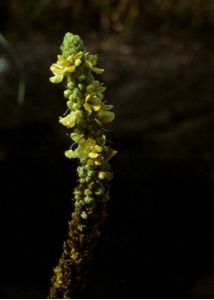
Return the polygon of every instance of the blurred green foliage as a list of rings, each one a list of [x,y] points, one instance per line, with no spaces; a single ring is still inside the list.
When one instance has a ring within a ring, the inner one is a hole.
[[[101,29],[119,31],[125,28],[143,25],[146,27],[153,27],[165,25],[168,26],[177,24],[180,25],[187,25],[192,28],[196,28],[205,25],[209,25],[214,23],[214,0],[116,0],[89,0],[89,2],[86,9],[86,1],[80,0],[78,5],[79,5],[77,17],[81,15],[81,11],[89,9],[91,16],[96,15],[99,20],[99,25]],[[73,17],[76,15],[76,6],[75,1],[66,0],[70,4]]]
[[[52,0],[36,0],[38,1],[30,0],[22,0],[20,1],[23,8],[23,12],[26,18],[27,18],[30,20],[32,20],[39,16],[48,5],[51,1]]]
[[[11,17],[18,21],[21,21],[22,24],[30,23],[40,16],[45,9],[48,8],[49,3],[50,5],[51,0],[36,0],[38,1],[30,0],[14,0],[4,5],[7,6],[7,10],[9,11],[9,17]]]
[[[76,1],[72,0],[17,0],[9,1],[5,0],[1,0],[3,4],[1,8],[4,6],[8,13],[8,22],[17,21],[25,26],[28,24],[45,25],[47,29],[50,25],[54,29],[54,26],[63,29],[69,25],[72,26],[85,28],[85,30],[92,29],[103,31],[121,31],[128,28],[136,28],[143,25],[146,28],[178,26],[187,26],[190,28],[200,28],[204,26],[209,26],[214,24],[214,0],[101,0],[80,0]]]
[[[4,50],[13,60],[18,71],[18,79],[19,83],[18,84],[17,103],[18,105],[22,105],[24,101],[25,93],[25,81],[24,70],[22,62],[20,58],[16,52],[12,44],[10,44],[8,40],[1,34],[0,35],[0,47],[4,49]],[[2,56],[0,56],[0,73],[9,70],[10,66],[10,65],[7,59]]]

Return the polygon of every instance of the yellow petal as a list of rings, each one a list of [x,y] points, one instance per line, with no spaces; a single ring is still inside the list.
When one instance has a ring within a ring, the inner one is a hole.
[[[101,161],[99,160],[95,160],[95,165],[99,165],[97,166],[101,165]]]
[[[101,107],[101,99],[95,96],[94,96],[91,103],[92,103],[92,104],[94,111],[99,111]]]
[[[94,164],[94,160],[90,159],[88,159],[87,163],[89,166],[93,166]]]
[[[52,77],[51,76],[49,80],[51,81],[49,82],[56,83],[60,83],[63,79],[63,75],[56,75]]]
[[[99,105],[94,105],[93,108],[94,111],[99,111],[101,106]]]
[[[68,56],[66,60],[73,64],[74,62],[75,57],[74,56],[72,53],[70,56]]]
[[[57,64],[52,64],[50,68],[50,69],[55,75],[59,74],[63,74],[64,70],[64,67],[61,66]]]
[[[88,95],[87,95],[85,99],[85,102],[87,102],[86,104],[89,104],[87,105],[85,106],[88,107],[88,105],[91,107],[89,110],[89,108],[85,110],[92,112],[91,111],[91,109],[92,107],[94,111],[96,111],[100,110],[101,104],[101,100],[100,98],[95,95],[97,94],[92,93]]]
[[[75,71],[75,66],[73,65],[70,66],[65,68],[65,72],[67,72],[71,73]]]
[[[75,152],[74,151],[70,149],[70,150],[65,151],[65,156],[70,159],[75,157]]]
[[[98,153],[94,152],[90,152],[88,156],[88,157],[92,159],[96,159],[99,155]]]
[[[112,122],[114,120],[115,116],[116,115],[112,112],[106,111],[101,110],[103,111],[99,111],[98,115],[99,119],[103,124]]]
[[[111,110],[113,107],[113,105],[104,105],[101,107],[103,108],[101,109],[106,111],[107,110]]]
[[[91,98],[91,94],[88,94],[85,99],[85,102],[89,102],[89,101]]]
[[[87,146],[87,147],[91,148],[95,146],[96,145],[96,141],[94,139],[88,138],[86,142]]]
[[[79,66],[81,63],[82,62],[81,59],[76,59],[74,64],[76,65],[74,66]]]
[[[84,211],[81,213],[81,217],[84,219],[87,219],[88,217],[87,213]]]
[[[103,147],[98,145],[97,144],[94,148],[95,151],[99,153],[101,153],[103,151]]]
[[[92,111],[91,107],[88,103],[84,103],[84,105],[83,105],[86,111],[88,111],[90,114]]]
[[[101,180],[109,179],[109,174],[107,172],[101,171],[100,173],[99,171],[98,178]]]
[[[86,66],[91,69],[92,67],[92,63],[90,61],[86,60],[85,63]]]
[[[92,71],[93,71],[97,74],[102,74],[104,71],[105,70],[100,68],[94,67],[92,67]]]
[[[59,120],[60,123],[65,126],[69,128],[71,128],[75,126],[76,119],[76,115],[72,112],[71,113],[64,117],[60,117]]]

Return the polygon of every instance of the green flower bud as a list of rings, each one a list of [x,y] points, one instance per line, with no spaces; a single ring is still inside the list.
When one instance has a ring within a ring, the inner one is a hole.
[[[70,100],[66,102],[67,107],[71,110],[73,109],[73,105]]]
[[[67,86],[68,89],[73,90],[75,87],[75,83],[71,81],[68,81]]]
[[[66,58],[72,54],[76,54],[81,51],[84,51],[84,46],[83,42],[79,36],[68,32],[68,33],[65,34],[63,42],[60,48],[62,52],[62,55]]]
[[[81,104],[79,103],[74,103],[72,107],[74,111],[75,110],[79,110],[81,108]]]
[[[87,196],[84,198],[84,202],[87,204],[91,204],[95,202],[94,198],[90,197],[91,196]]]
[[[71,96],[71,91],[72,90],[68,89],[64,91],[64,96],[65,98],[69,98],[70,94]]]
[[[85,90],[84,89],[84,86],[81,82],[80,84],[79,82],[78,87],[80,90],[81,91]]]
[[[95,91],[95,85],[93,83],[86,86],[88,87],[86,88],[87,92],[91,93]]]
[[[87,175],[91,177],[94,176],[95,172],[94,170],[89,170],[87,174]]]
[[[105,193],[105,189],[102,187],[101,187],[99,188],[95,191],[95,193],[98,197],[99,196],[103,195]]]
[[[78,225],[78,227],[77,227],[80,232],[84,232],[87,227],[84,225]]]
[[[71,139],[75,142],[78,143],[79,141],[82,137],[83,136],[76,131],[74,131],[74,132],[70,134]]]
[[[86,183],[86,179],[85,178],[81,178],[80,177],[79,182],[82,184]]]
[[[86,80],[86,76],[84,75],[80,75],[78,78],[79,81],[83,81]]]
[[[84,219],[87,219],[88,217],[87,213],[84,211],[81,213],[81,217]]]
[[[81,201],[75,201],[74,206],[77,208],[82,208],[84,204],[84,201],[80,200]]]
[[[86,197],[87,196],[92,196],[93,193],[92,192],[90,189],[85,189],[84,193]]]
[[[91,177],[87,176],[86,179],[87,184],[88,183],[92,180]]]
[[[101,180],[110,180],[111,178],[111,174],[108,172],[102,171],[98,173],[98,178]]]
[[[82,177],[84,177],[84,172],[85,174],[84,169],[82,166],[78,166],[80,167],[77,167],[77,171],[79,176]]]

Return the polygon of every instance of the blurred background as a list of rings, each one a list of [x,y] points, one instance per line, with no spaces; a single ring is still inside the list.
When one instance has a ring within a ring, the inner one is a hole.
[[[81,35],[88,49],[99,56],[99,66],[105,68],[105,73],[100,78],[107,87],[106,97],[115,107],[116,119],[109,129],[109,137],[118,153],[112,162],[115,177],[112,181],[108,220],[103,228],[103,234],[94,256],[84,298],[214,298],[214,87],[213,80],[214,58],[214,41],[212,33],[214,26],[214,0],[81,0],[77,1],[67,0],[0,0],[0,168],[1,172],[0,207],[0,234],[1,238],[0,257],[0,298],[46,298],[53,267],[58,261],[67,229],[67,221],[70,216],[72,191],[76,180],[75,170],[76,164],[64,158],[64,151],[70,146],[70,139],[65,130],[58,122],[58,117],[66,110],[62,86],[54,85],[49,82],[50,73],[49,68],[56,59],[63,36],[68,31]]]

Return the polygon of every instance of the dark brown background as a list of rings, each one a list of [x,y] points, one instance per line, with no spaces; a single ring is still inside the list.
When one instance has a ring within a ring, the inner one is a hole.
[[[1,34],[10,45],[0,41],[0,168],[1,172],[0,231],[1,240],[0,255],[0,298],[46,298],[50,276],[60,254],[70,212],[72,190],[75,185],[75,163],[65,159],[63,154],[70,142],[65,130],[58,123],[58,118],[65,110],[65,102],[62,96],[63,87],[49,84],[49,65],[55,61],[64,33],[70,31],[81,35],[90,51],[99,54],[99,65],[105,68],[105,73],[100,77],[107,87],[107,98],[115,107],[116,119],[109,129],[109,136],[118,152],[112,163],[115,176],[112,182],[109,218],[103,229],[103,234],[94,257],[84,298],[214,298],[214,131],[213,38],[214,4],[212,0],[169,1],[165,0],[139,1],[135,0],[103,1],[39,0],[6,1],[0,0],[0,18]],[[19,81],[25,82],[26,92],[23,103],[19,104],[17,98]]]

